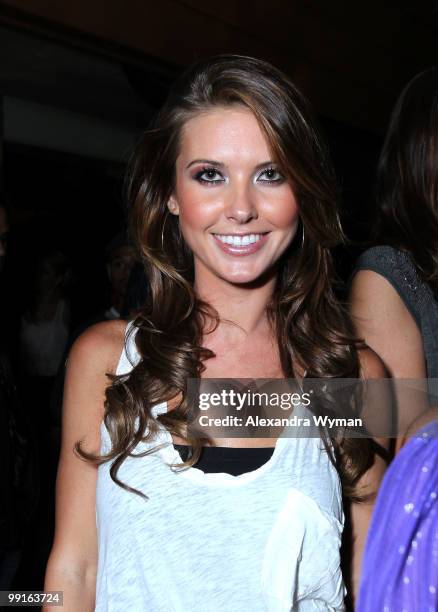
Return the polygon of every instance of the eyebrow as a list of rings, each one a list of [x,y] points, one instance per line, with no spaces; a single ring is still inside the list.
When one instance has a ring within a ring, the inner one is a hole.
[[[187,169],[193,165],[200,163],[207,164],[221,168],[226,166],[227,165],[222,162],[216,161],[215,160],[203,159],[195,159],[190,162],[186,167],[186,169]],[[257,170],[270,165],[275,165],[275,161],[269,160],[257,165],[255,168]]]
[[[226,165],[223,163],[218,161],[206,159],[195,159],[190,162],[186,167],[186,169],[187,169],[193,165],[200,163],[208,164],[220,167],[224,167]]]

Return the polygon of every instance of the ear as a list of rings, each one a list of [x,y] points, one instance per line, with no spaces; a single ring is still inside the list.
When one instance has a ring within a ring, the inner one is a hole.
[[[175,215],[179,215],[179,207],[175,197],[172,195],[169,199],[167,206],[170,213]]]

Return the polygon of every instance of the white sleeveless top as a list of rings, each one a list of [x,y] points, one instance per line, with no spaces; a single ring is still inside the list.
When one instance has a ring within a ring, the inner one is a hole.
[[[270,460],[256,470],[237,476],[224,473],[206,473],[193,467],[177,472],[171,470],[169,464],[183,462],[174,448],[170,434],[163,429],[153,443],[139,443],[136,453],[163,442],[163,448],[145,457],[127,457],[118,472],[120,480],[147,495],[147,500],[116,485],[109,475],[110,463],[99,465],[96,496],[96,514],[98,537],[98,564],[95,612],[299,612],[344,610],[345,589],[340,568],[340,545],[344,519],[339,478],[319,438],[280,436]],[[118,374],[128,373],[139,358],[133,335],[127,334],[127,348],[123,351],[117,370]],[[101,451],[107,452],[111,445],[107,429],[101,424]],[[164,402],[153,409],[155,415],[168,410]]]

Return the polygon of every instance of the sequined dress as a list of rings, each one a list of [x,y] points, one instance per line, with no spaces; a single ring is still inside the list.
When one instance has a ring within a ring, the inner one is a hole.
[[[381,485],[367,539],[362,566],[362,575],[359,598],[355,612],[437,612],[438,608],[438,421],[434,421],[423,428],[406,444],[388,469]]]

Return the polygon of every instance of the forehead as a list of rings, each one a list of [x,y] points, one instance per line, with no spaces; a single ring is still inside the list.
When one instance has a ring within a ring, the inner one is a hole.
[[[180,148],[180,157],[202,157],[210,159],[217,159],[220,155],[225,156],[234,154],[257,157],[263,157],[263,161],[270,158],[270,148],[266,138],[260,127],[256,118],[250,110],[242,106],[212,109],[195,115],[186,122],[182,130]]]

